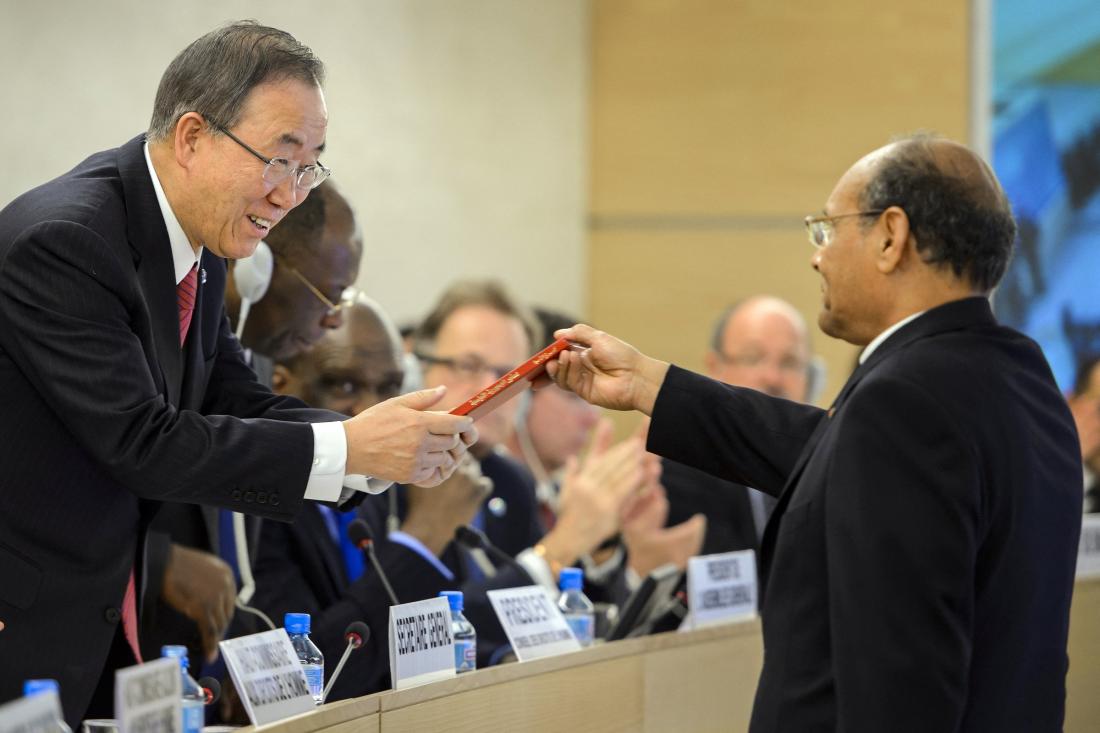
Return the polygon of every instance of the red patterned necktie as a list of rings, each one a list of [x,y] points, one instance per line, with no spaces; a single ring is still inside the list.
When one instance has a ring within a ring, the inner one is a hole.
[[[192,318],[197,292],[197,262],[187,273],[177,286],[177,300],[179,312],[179,330],[181,347],[185,342]]]

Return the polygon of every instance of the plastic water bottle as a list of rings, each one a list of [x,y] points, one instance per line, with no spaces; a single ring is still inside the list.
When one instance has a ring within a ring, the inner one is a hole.
[[[29,697],[37,694],[46,693],[52,691],[60,695],[58,682],[53,679],[32,679],[24,681],[23,695]],[[52,730],[58,733],[72,733],[71,729],[61,717],[56,717],[51,726]]]
[[[559,608],[578,641],[584,647],[591,645],[594,639],[595,614],[593,603],[582,593],[583,577],[583,571],[579,568],[564,568],[560,571],[559,580],[559,585],[561,592],[558,603]]]
[[[323,655],[316,645],[310,640],[311,616],[306,613],[286,613],[284,619],[284,625],[296,653],[302,665],[310,691],[317,705],[323,704],[324,669],[324,660]]]
[[[181,671],[182,709],[183,733],[201,733],[204,723],[205,694],[202,689],[189,673],[189,660],[187,647],[180,645],[166,645],[161,648],[162,658],[178,658]]]
[[[440,591],[439,596],[447,598],[450,607],[455,656],[455,667],[457,674],[476,670],[477,643],[476,630],[463,614],[464,596],[461,591]]]

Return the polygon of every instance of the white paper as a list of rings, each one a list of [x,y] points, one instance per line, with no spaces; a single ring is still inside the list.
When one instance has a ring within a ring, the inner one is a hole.
[[[0,733],[55,733],[57,729],[57,721],[62,719],[62,715],[59,698],[56,692],[49,691],[27,697],[19,698],[0,706]]]
[[[121,733],[182,733],[182,678],[179,658],[162,658],[148,663],[117,670],[115,678],[115,718]]]
[[[688,564],[688,599],[690,624],[686,628],[700,628],[719,623],[752,617],[757,611],[757,576],[754,550],[691,557]]]
[[[580,650],[581,646],[557,606],[548,596],[542,585],[488,591],[488,597],[514,651],[520,662]]]
[[[222,641],[219,645],[232,679],[253,725],[262,725],[315,709],[316,705],[310,691],[305,674],[285,629],[280,628],[247,636]]]
[[[1080,539],[1076,570],[1076,577],[1080,578],[1100,576],[1100,515],[1084,515]]]
[[[389,638],[389,653],[391,678],[394,689],[402,689],[455,676],[455,661],[450,609],[446,598],[438,597],[390,607]]]

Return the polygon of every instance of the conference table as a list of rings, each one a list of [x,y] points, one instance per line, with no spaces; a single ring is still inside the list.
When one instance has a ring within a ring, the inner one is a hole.
[[[327,704],[314,711],[265,726],[242,730],[269,733],[391,733],[421,731],[569,731],[578,733],[590,731],[746,731],[763,654],[758,618],[689,632],[675,632],[605,644],[550,658],[489,668],[431,684]],[[1071,618],[1065,732],[1090,733],[1100,729],[1100,586],[1100,578],[1082,578],[1076,582]]]

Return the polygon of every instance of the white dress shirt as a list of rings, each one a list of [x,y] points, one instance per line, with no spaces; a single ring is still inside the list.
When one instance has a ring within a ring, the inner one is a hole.
[[[920,311],[904,318],[886,329],[871,341],[861,354],[858,361],[862,365],[881,344],[897,331],[907,324],[924,314],[927,311]]]
[[[341,421],[310,424],[314,433],[314,456],[304,498],[310,500],[336,502],[346,499],[350,492],[345,493],[344,488],[371,493],[380,493],[390,486],[391,482],[377,480],[358,474],[346,474],[347,447],[346,434]],[[178,285],[192,268],[199,262],[204,248],[200,246],[197,251],[193,249],[166,197],[154,167],[146,143],[144,152],[150,175],[168,235],[173,257],[175,278]]]

